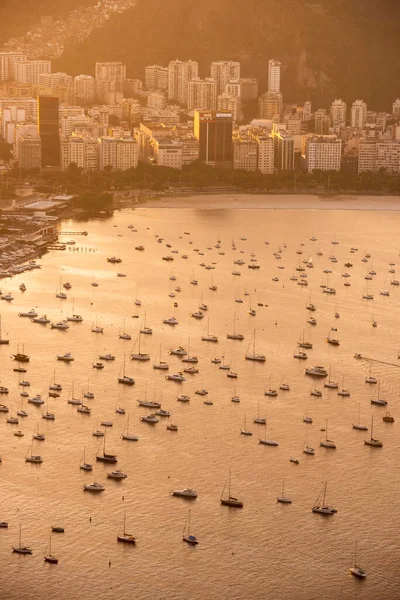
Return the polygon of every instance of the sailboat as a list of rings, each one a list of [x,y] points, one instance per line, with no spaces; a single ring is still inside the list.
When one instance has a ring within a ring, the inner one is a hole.
[[[304,328],[302,334],[302,335],[297,343],[298,347],[306,349],[311,349],[313,348],[313,344],[310,342],[305,341],[304,334]]]
[[[125,317],[123,320],[123,325],[119,333],[119,339],[127,340],[131,340],[131,336],[125,331]]]
[[[145,313],[143,323],[140,329],[140,333],[145,334],[151,335],[153,332],[151,328],[147,326],[146,325],[146,311]]]
[[[218,342],[218,337],[209,333],[209,317],[207,320],[206,332],[203,332],[203,334],[201,338],[202,341],[214,342]]]
[[[244,421],[244,425],[242,429],[240,430],[240,434],[244,435],[249,436],[253,435],[251,431],[247,429],[246,424],[246,416],[245,414]]]
[[[350,395],[350,391],[344,387],[344,374],[342,377],[342,384],[340,390],[336,393],[339,393],[337,394],[343,397],[349,397]]]
[[[352,428],[354,429],[366,431],[368,430],[368,427],[366,425],[360,424],[360,404],[359,402],[358,413],[358,417],[357,422],[356,424],[352,424]]]
[[[53,555],[51,551],[51,537],[50,535],[48,547],[48,553],[46,547],[46,552],[44,557],[44,561],[53,564],[58,564],[58,558]]]
[[[100,462],[112,463],[116,463],[117,461],[117,456],[113,454],[108,453],[107,454],[105,450],[106,438],[106,431],[105,429],[105,434],[103,440],[103,449],[102,454],[99,454],[99,450],[97,455],[96,456],[96,460]]]
[[[268,382],[268,384],[265,389],[264,394],[265,396],[274,397],[278,396],[278,391],[275,389],[271,388],[271,380],[272,376],[270,375]]]
[[[184,541],[191,545],[196,545],[199,543],[197,538],[193,535],[190,532],[190,521],[191,513],[190,509],[189,509],[187,518],[184,526],[183,533],[182,541]]]
[[[369,373],[367,377],[365,379],[365,383],[371,384],[375,384],[379,382],[378,381],[377,378],[371,375],[371,367],[370,365]]]
[[[140,340],[141,336],[140,331],[137,338],[138,344],[138,352],[136,353],[131,353],[130,356],[130,360],[146,361],[150,360],[150,358],[149,354],[141,352],[140,345]]]
[[[22,352],[19,352],[19,347],[17,344],[17,349],[16,353],[12,355],[12,357],[15,361],[20,362],[28,362],[31,360],[30,359],[29,355],[25,354],[24,351],[24,345],[22,345]]]
[[[86,463],[85,458],[85,447],[83,450],[83,454],[82,459],[80,465],[80,469],[83,470],[88,471],[92,471],[93,469],[92,465],[88,463]]]
[[[227,333],[227,339],[238,340],[244,340],[245,335],[236,332],[235,326],[236,320],[236,314],[234,314],[233,323],[233,329],[231,333]]]
[[[129,416],[128,414],[126,426],[124,428],[121,435],[121,438],[128,441],[138,441],[139,438],[136,435],[129,433]]]
[[[249,297],[248,314],[252,316],[256,316],[256,311],[251,305],[251,296]]]
[[[66,320],[72,322],[81,322],[83,321],[83,317],[81,315],[75,314],[74,305],[74,300],[73,298],[72,311],[72,315],[66,317]]]
[[[252,340],[253,342],[252,349],[252,353],[249,353],[249,349],[251,344],[251,341],[250,344],[245,355],[245,359],[248,360],[259,362],[263,362],[267,361],[265,355],[260,354],[256,354],[255,349],[255,345],[256,331],[254,328]]]
[[[221,505],[237,508],[242,508],[244,503],[240,500],[237,498],[232,496],[231,493],[231,471],[229,471],[229,474],[228,479],[224,486],[221,496],[220,501]],[[224,497],[225,489],[228,482],[228,495]]]
[[[355,543],[354,558],[354,566],[353,566],[349,569],[351,574],[359,578],[364,579],[366,576],[366,571],[358,565],[357,564],[357,539]]]
[[[213,291],[217,291],[217,287],[214,283],[213,276],[213,274],[211,280],[211,285],[209,287],[210,290]]]
[[[18,546],[13,547],[13,551],[14,553],[23,554],[32,554],[32,549],[26,546],[23,546],[21,542],[21,525],[20,523],[19,532],[19,537]]]
[[[266,418],[264,417],[260,417],[259,410],[259,406],[260,402],[258,400],[258,408],[257,417],[255,418],[253,418],[253,422],[257,424],[261,424],[265,425],[266,423]]]
[[[281,495],[277,497],[277,502],[282,503],[288,504],[292,503],[292,500],[285,495],[284,490],[284,480],[282,483],[282,490]]]
[[[91,331],[94,333],[99,333],[103,334],[104,332],[103,327],[98,326],[97,323],[97,316],[96,314],[96,319],[94,324],[92,324],[92,326]]]
[[[118,383],[129,385],[134,385],[135,381],[132,377],[127,376],[125,373],[125,354],[124,356],[124,360],[123,364],[122,373],[118,378]]]
[[[320,445],[322,447],[324,447],[330,449],[336,449],[336,445],[332,440],[328,439],[328,421],[326,418],[325,436],[325,440],[321,440]]]
[[[368,440],[364,440],[364,444],[367,445],[374,447],[381,447],[384,445],[383,444],[380,440],[373,438],[373,415],[371,418],[371,432],[370,439]]]
[[[332,515],[338,512],[337,510],[331,506],[326,504],[326,500],[327,482],[325,482],[321,491],[319,495],[312,508],[312,512],[321,514],[326,515]]]
[[[126,532],[126,513],[124,513],[124,517],[122,527],[122,533],[120,529],[120,531],[117,535],[117,541],[123,543],[131,544],[135,544],[136,543],[136,539],[133,535]]]
[[[325,382],[323,386],[331,389],[337,389],[338,387],[338,383],[332,380],[331,379],[331,367],[330,365],[329,371],[329,375],[328,382]]]
[[[279,444],[277,441],[270,439],[267,438],[267,423],[265,423],[265,438],[259,438],[259,443],[265,445],[274,446],[278,446]]]
[[[29,454],[29,449],[25,457],[25,462],[35,463],[36,464],[40,464],[43,462],[43,458],[39,455],[34,455],[33,452],[33,437],[32,439],[30,448],[30,452]]]
[[[67,294],[64,292],[62,292],[62,281],[60,276],[60,279],[59,284],[57,287],[55,297],[61,299],[67,299]]]
[[[303,446],[303,453],[314,456],[315,455],[315,451],[313,447],[308,446],[308,429],[306,429],[306,434]]]
[[[377,396],[372,398],[370,402],[373,404],[381,406],[385,406],[387,405],[387,401],[379,397],[380,395],[380,382],[379,380],[378,385]]]
[[[1,313],[0,315],[0,345],[4,345],[9,344],[9,340],[5,338],[2,337],[2,333],[1,318]]]
[[[309,297],[306,305],[306,309],[313,312],[314,311],[316,311],[316,307],[311,301],[311,294],[310,292]]]
[[[161,343],[160,345],[159,358],[158,362],[154,363],[153,365],[153,369],[166,370],[170,369],[169,368],[169,366],[167,362],[161,360]]]

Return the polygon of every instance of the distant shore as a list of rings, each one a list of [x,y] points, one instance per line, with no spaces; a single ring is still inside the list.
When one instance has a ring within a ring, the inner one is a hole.
[[[136,206],[142,208],[161,208],[214,210],[219,209],[254,209],[277,210],[343,210],[350,211],[354,210],[373,211],[400,211],[400,198],[395,196],[330,194],[310,195],[279,194],[275,195],[268,194],[210,193],[210,194],[163,196],[140,198]]]

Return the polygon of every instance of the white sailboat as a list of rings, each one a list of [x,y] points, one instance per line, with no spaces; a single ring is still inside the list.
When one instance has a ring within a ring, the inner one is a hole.
[[[361,579],[365,579],[367,574],[365,569],[364,569],[357,564],[357,539],[355,543],[354,558],[354,564],[349,570],[351,574]]]
[[[355,425],[353,422],[352,427],[354,429],[366,431],[369,430],[367,426],[360,423],[360,404],[359,402],[358,409],[358,417],[357,422]]]
[[[48,545],[45,552],[44,561],[49,563],[52,564],[58,564],[58,558],[54,555],[52,554],[51,545],[51,536],[50,536]]]
[[[267,361],[265,355],[256,353],[255,348],[256,335],[256,331],[254,328],[253,333],[253,335],[252,340],[253,341],[252,348],[252,353],[249,352],[251,343],[250,341],[250,344],[245,355],[245,359],[248,360],[259,362],[263,362]]]
[[[84,447],[82,458],[80,464],[80,469],[83,470],[88,471],[92,471],[93,469],[92,465],[86,462],[85,457],[85,449]]]
[[[233,325],[232,332],[228,333],[227,334],[227,339],[238,340],[244,340],[245,336],[243,334],[239,333],[236,332],[236,326],[235,328],[236,322],[236,312],[234,315],[233,321]]]
[[[154,363],[153,365],[153,369],[164,370],[168,370],[169,368],[169,366],[167,362],[161,360],[161,345],[160,343],[159,357],[158,362]]]
[[[127,340],[131,340],[131,335],[126,332],[125,327],[125,317],[124,317],[122,326],[119,333],[119,339]]]
[[[285,495],[284,488],[284,480],[282,483],[282,490],[281,495],[277,497],[277,502],[287,504],[291,504],[292,502],[292,500]]]
[[[209,333],[209,317],[207,320],[207,325],[205,330],[202,335],[201,340],[204,341],[217,343],[218,341],[218,337]]]
[[[324,447],[330,449],[336,449],[336,445],[332,440],[328,439],[328,420],[326,419],[325,435],[325,439],[321,440],[320,445],[322,447]]]
[[[259,438],[259,443],[264,445],[273,446],[278,446],[279,444],[277,441],[267,438],[267,423],[265,423],[265,437],[263,438]]]
[[[240,430],[240,434],[247,436],[252,436],[252,432],[251,431],[247,429],[246,422],[246,416],[245,414],[244,420],[244,424],[242,429]]]
[[[138,345],[138,352],[136,353],[131,353],[130,355],[130,360],[146,361],[150,360],[150,354],[141,352],[141,347],[140,343],[141,335],[139,330],[138,339],[137,337]]]

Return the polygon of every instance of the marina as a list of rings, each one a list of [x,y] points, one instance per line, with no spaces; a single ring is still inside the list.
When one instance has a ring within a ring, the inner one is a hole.
[[[0,412],[0,522],[9,524],[1,530],[0,558],[6,578],[0,576],[6,600],[27,597],[32,585],[37,593],[59,600],[90,596],[101,580],[96,598],[205,598],[238,599],[291,598],[295,580],[298,600],[397,598],[400,581],[397,565],[400,550],[393,511],[400,489],[397,473],[399,407],[400,289],[390,286],[390,297],[379,293],[400,270],[398,235],[400,213],[359,211],[356,216],[334,211],[193,210],[125,209],[109,217],[80,224],[71,220],[60,223],[60,234],[82,230],[95,252],[50,251],[37,261],[39,266],[0,281],[1,295],[11,294],[14,300],[0,303],[1,334],[10,344],[0,345],[2,400]],[[355,539],[368,577],[351,577]],[[43,552],[52,559],[51,535],[55,522],[65,526],[65,533],[52,540],[58,564],[43,560]],[[60,281],[70,283],[67,300],[54,297]],[[375,272],[367,286],[372,300],[363,299],[366,265],[371,270]],[[17,556],[11,549],[27,543],[32,556]],[[309,285],[299,285],[293,274],[300,265]],[[299,346],[307,349],[307,360],[293,359]],[[17,423],[6,422],[25,409],[28,414]],[[173,267],[162,259],[167,250],[174,258]],[[325,505],[335,510],[334,516],[322,517]],[[60,577],[68,579],[68,590],[59,588]],[[331,294],[325,292],[327,267]],[[38,315],[46,315],[46,322],[34,323]],[[121,331],[131,333],[131,340],[121,338]],[[76,305],[80,318],[71,320]],[[255,259],[260,268],[247,268]],[[101,324],[102,336],[92,331]],[[26,385],[29,397],[20,396]],[[206,319],[191,317],[205,312]],[[351,389],[351,396],[337,393]],[[117,276],[122,265],[125,277]]]

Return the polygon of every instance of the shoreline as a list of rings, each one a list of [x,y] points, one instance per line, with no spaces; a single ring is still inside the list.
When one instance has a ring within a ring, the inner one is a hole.
[[[230,193],[226,192],[220,194],[211,192],[206,194],[159,196],[155,198],[138,198],[137,202],[133,204],[136,208],[194,209],[209,210],[255,209],[272,210],[331,210],[352,211],[357,210],[395,212],[400,211],[400,200],[398,196],[334,194],[330,195],[308,194],[279,194],[275,195],[267,194]]]

